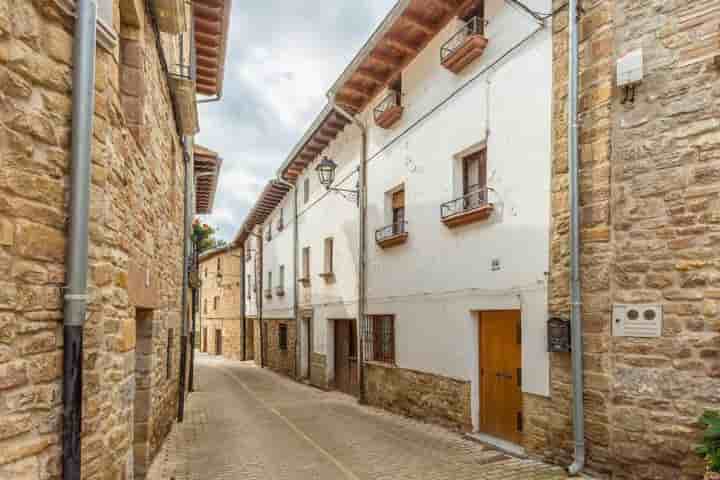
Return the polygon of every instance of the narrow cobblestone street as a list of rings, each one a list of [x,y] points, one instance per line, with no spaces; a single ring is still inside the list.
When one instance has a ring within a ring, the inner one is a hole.
[[[198,390],[190,396],[185,423],[177,424],[155,461],[147,478],[153,480],[228,479],[297,480],[314,479],[327,480],[474,479],[530,480],[566,478],[561,469],[526,460],[517,459],[462,438],[458,434],[374,409],[358,406],[354,399],[334,392],[326,393],[297,383],[251,364],[198,355]]]

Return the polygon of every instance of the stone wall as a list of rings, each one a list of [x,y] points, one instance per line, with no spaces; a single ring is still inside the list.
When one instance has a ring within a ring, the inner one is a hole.
[[[368,403],[396,413],[443,425],[463,431],[472,431],[471,404],[471,382],[412,370],[399,368],[391,365],[369,361],[366,365],[366,393]]]
[[[207,352],[214,355],[218,354],[216,346],[216,330],[222,330],[222,353],[224,357],[238,360],[242,360],[242,320],[240,316],[240,301],[243,295],[244,283],[242,276],[243,250],[239,248],[235,248],[204,255],[200,263],[200,274],[202,282],[200,301],[200,309],[202,328],[207,328],[208,335]],[[218,300],[216,309],[215,301],[216,297]],[[198,332],[203,335],[204,331]]]
[[[719,53],[717,0],[686,2],[636,2],[629,0],[583,1],[581,37],[581,130],[582,296],[584,321],[586,426],[590,469],[620,479],[693,479],[702,477],[702,464],[691,451],[699,436],[697,418],[704,409],[720,405],[720,299],[716,257],[720,240],[720,165],[717,153],[720,142],[718,71],[713,57]],[[554,44],[554,137],[553,221],[549,304],[553,313],[568,312],[568,216],[566,119],[567,81],[567,14],[556,17]],[[552,410],[537,404],[536,434],[530,445],[532,452],[560,462],[569,462],[572,450],[570,411],[570,361],[568,355],[552,355]],[[610,312],[613,303],[647,303],[663,305],[664,326],[661,338],[613,338]],[[614,84],[614,63],[619,56],[642,46],[646,74],[632,101],[623,103],[624,92]]]
[[[266,353],[265,366],[273,370],[294,378],[295,376],[296,354],[296,322],[292,319],[263,319],[263,322],[266,326],[267,337],[262,340],[266,343]],[[287,349],[281,351],[279,342],[281,325],[287,326]]]
[[[148,459],[157,451],[175,416],[178,389],[181,264],[183,159],[167,85],[156,47],[155,34],[146,19],[143,3],[127,2],[122,11],[134,10],[140,21],[135,26],[121,25],[119,0],[115,5],[114,29],[121,39],[112,49],[97,48],[90,218],[90,298],[86,328],[83,382],[83,478],[132,478],[136,372],[143,372],[142,390],[149,386],[149,410],[137,420],[147,423]],[[68,183],[70,164],[72,34],[73,19],[67,6],[74,2],[0,0],[0,213],[0,478],[57,479],[61,476],[62,352],[62,289],[65,274]],[[130,264],[147,266],[158,303],[145,313],[151,338],[136,364],[136,307],[129,295]],[[142,97],[144,107],[131,119],[124,107],[125,99]],[[140,77],[144,88],[134,91],[129,76]],[[171,362],[168,376],[168,349]]]

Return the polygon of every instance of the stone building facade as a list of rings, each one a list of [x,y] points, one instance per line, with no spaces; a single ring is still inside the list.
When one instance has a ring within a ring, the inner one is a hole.
[[[204,253],[200,259],[201,290],[199,310],[200,320],[199,324],[200,350],[210,354],[238,360],[253,359],[252,341],[243,335],[243,323],[241,317],[241,299],[244,294],[244,282],[242,277],[244,258],[241,248],[224,247]],[[247,341],[244,359],[242,346],[243,337]]]
[[[178,54],[175,37],[158,31],[143,1],[102,1],[96,53],[95,100],[90,207],[89,296],[88,315],[84,331],[82,452],[82,476],[88,479],[140,478],[167,435],[177,414],[180,365],[184,159],[174,95],[165,66]],[[72,86],[74,2],[55,0],[43,2],[1,0],[0,11],[0,278],[0,479],[62,479],[63,292],[67,244]]]
[[[634,2],[626,0],[582,1],[580,60],[580,165],[582,240],[581,247],[586,427],[589,469],[616,479],[701,479],[703,466],[692,450],[699,437],[697,419],[704,409],[720,405],[720,336],[717,251],[720,239],[720,183],[718,102],[720,74],[715,60],[720,50],[717,0],[682,2]],[[553,217],[549,306],[552,313],[568,313],[568,214],[567,100],[568,52],[567,14],[556,16],[554,31],[554,114]],[[538,414],[530,426],[533,432],[532,451],[556,462],[567,463],[572,447],[570,413],[570,360],[567,354],[552,354],[552,404],[536,402]],[[613,304],[660,304],[664,318],[661,336],[652,339],[613,336]],[[644,62],[643,79],[632,92],[617,87],[616,62],[621,56],[640,48]]]

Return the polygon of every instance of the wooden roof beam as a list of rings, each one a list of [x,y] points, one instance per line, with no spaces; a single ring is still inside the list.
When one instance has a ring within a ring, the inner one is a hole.
[[[374,50],[370,54],[370,58],[375,61],[389,67],[394,70],[398,68],[402,63],[404,59],[396,57]]]
[[[424,34],[429,35],[435,35],[436,30],[431,23],[427,20],[417,15],[410,12],[406,12],[402,17],[402,19],[416,29],[421,30]]]
[[[351,93],[352,94],[362,98],[366,99],[370,98],[371,94],[365,91],[359,87],[348,83],[344,85],[343,89]]]
[[[359,69],[353,74],[361,79],[375,84],[380,85],[384,84],[388,79],[375,73],[370,70]]]
[[[449,3],[448,0],[429,0],[430,2],[439,7],[443,9],[447,12],[452,11],[456,6]]]
[[[419,51],[418,47],[408,43],[399,38],[395,37],[387,36],[384,40],[386,45],[399,51],[405,54],[412,55],[412,56],[416,55]]]

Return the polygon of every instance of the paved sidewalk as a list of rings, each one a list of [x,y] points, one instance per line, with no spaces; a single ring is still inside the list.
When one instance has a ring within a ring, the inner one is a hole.
[[[338,393],[326,393],[300,384],[250,364],[197,355],[198,391],[192,394],[187,405],[185,423],[176,425],[148,474],[150,480],[480,480],[554,480],[567,478],[561,469],[533,461],[517,459],[465,439],[442,428],[407,419],[375,409],[359,406],[354,399]]]

